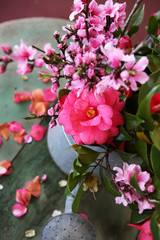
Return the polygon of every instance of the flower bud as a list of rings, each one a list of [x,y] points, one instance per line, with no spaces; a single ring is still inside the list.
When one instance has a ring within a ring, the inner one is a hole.
[[[155,95],[151,98],[150,105],[150,112],[153,114],[160,113],[160,93],[158,93],[154,94]]]
[[[124,54],[130,54],[132,50],[132,45],[131,40],[128,36],[124,36],[120,38],[118,45],[118,47],[124,51]]]
[[[2,45],[1,48],[4,53],[8,54],[8,55],[12,53],[12,48],[10,46],[6,45]]]

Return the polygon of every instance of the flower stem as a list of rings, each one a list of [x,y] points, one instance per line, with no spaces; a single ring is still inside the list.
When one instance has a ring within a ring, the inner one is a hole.
[[[41,52],[45,53],[46,52],[41,49],[33,45],[31,46]]]
[[[140,4],[143,0],[137,0],[134,6],[127,19],[122,33],[122,37],[124,35],[126,30],[133,15],[136,11]]]

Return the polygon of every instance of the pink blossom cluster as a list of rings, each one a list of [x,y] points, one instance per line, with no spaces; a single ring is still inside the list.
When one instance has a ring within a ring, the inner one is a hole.
[[[44,60],[42,54],[39,54],[37,58],[35,60],[35,56],[37,52],[32,46],[28,46],[24,43],[22,39],[20,41],[20,45],[15,45],[13,50],[10,46],[6,45],[1,46],[1,50],[7,55],[2,56],[1,61],[3,62],[1,66],[0,67],[0,74],[4,73],[6,71],[7,67],[8,64],[13,61],[16,63],[17,63],[17,73],[21,75],[24,75],[29,73],[33,71],[34,67],[42,68],[44,64]]]
[[[149,173],[145,171],[142,171],[140,166],[135,164],[130,164],[124,163],[123,166],[123,171],[122,169],[118,167],[114,167],[112,170],[117,171],[115,179],[116,184],[118,185],[120,190],[122,194],[122,196],[118,197],[115,198],[117,204],[121,204],[121,203],[125,206],[126,206],[135,202],[138,204],[139,212],[140,215],[144,210],[148,209],[152,209],[156,207],[150,202],[154,202],[150,195],[154,190],[155,189],[153,185],[151,184],[152,180]],[[137,192],[137,191],[130,183],[131,178],[134,173],[137,181],[138,185],[140,189],[143,193],[144,197]]]

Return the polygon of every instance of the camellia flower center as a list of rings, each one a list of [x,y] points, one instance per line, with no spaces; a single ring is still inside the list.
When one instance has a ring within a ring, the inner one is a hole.
[[[89,108],[86,112],[86,113],[89,118],[93,118],[96,114],[96,113],[95,109],[91,107],[92,108]]]

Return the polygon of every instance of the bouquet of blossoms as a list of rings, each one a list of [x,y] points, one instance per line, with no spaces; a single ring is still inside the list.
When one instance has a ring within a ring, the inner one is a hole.
[[[71,147],[79,154],[73,163],[73,169],[68,178],[66,194],[70,194],[79,183],[79,188],[73,202],[72,208],[73,212],[77,211],[82,193],[89,188],[93,195],[98,191],[98,177],[93,174],[98,166],[100,170],[100,180],[105,189],[115,196],[115,203],[130,207],[132,211],[130,225],[140,230],[139,239],[160,239],[160,117],[160,51],[159,46],[160,10],[148,19],[147,38],[133,47],[131,41],[131,36],[137,32],[144,16],[144,5],[139,7],[141,0],[137,1],[128,17],[126,19],[126,3],[115,3],[111,0],[107,0],[104,4],[97,4],[95,0],[74,0],[73,11],[70,15],[70,21],[76,19],[76,23],[62,27],[66,33],[61,37],[57,30],[54,34],[57,44],[57,50],[53,49],[50,43],[45,44],[44,50],[34,46],[26,46],[23,41],[13,49],[9,45],[0,47],[6,55],[2,56],[1,60],[0,73],[5,72],[9,63],[17,62],[17,73],[23,75],[31,72],[36,67],[40,68],[45,64],[47,72],[38,72],[42,81],[52,81],[51,90],[55,95],[58,91],[58,103],[48,109],[44,108],[39,115],[36,111],[31,111],[33,118],[49,115],[51,119],[49,124],[50,128],[56,127],[57,121],[63,127],[65,132],[73,137],[75,144]],[[112,151],[116,151],[123,160],[123,168],[115,166],[111,168],[108,157]],[[141,159],[140,164],[129,163],[136,154]],[[94,151],[90,146],[101,146],[101,151]],[[27,98],[27,93],[22,92],[18,98]],[[61,79],[65,81],[65,88],[61,88]],[[38,49],[39,53],[35,58]]]

